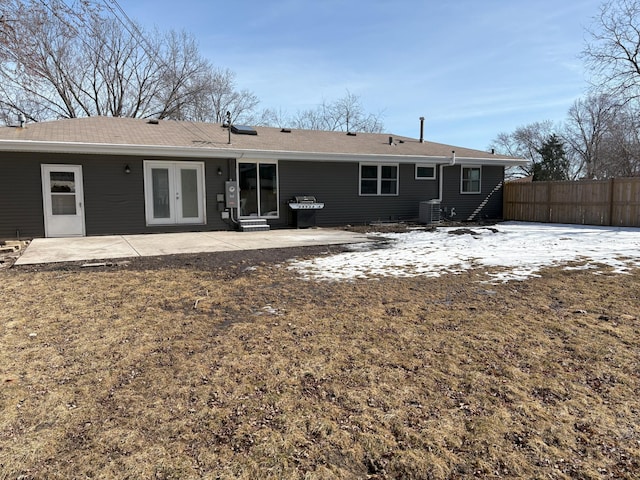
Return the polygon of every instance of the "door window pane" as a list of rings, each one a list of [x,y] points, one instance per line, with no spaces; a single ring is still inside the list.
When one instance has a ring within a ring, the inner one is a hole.
[[[186,218],[193,218],[199,216],[198,193],[197,169],[181,169],[182,212],[182,216]]]
[[[260,182],[259,181],[260,194],[260,214],[263,216],[277,216],[278,212],[276,164],[259,164]]]
[[[56,172],[52,171],[50,174],[50,187],[52,193],[58,193],[62,192],[69,193],[75,193],[75,179],[74,172]]]
[[[76,198],[75,194],[51,194],[51,199],[52,215],[76,215]]]
[[[169,193],[169,173],[168,169],[160,169],[154,168],[152,171],[152,184],[153,206],[153,218],[170,218]]]
[[[239,168],[240,207],[240,216],[258,216],[257,171],[257,164],[253,163],[240,163]]]

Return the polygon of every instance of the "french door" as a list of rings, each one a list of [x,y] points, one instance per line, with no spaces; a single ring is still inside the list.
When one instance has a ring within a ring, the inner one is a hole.
[[[180,162],[144,161],[145,207],[147,225],[188,224],[204,224],[205,218],[204,164],[200,162]]]
[[[41,169],[43,195],[45,237],[62,237],[85,236],[85,224],[82,167],[78,165],[62,165],[42,164]]]

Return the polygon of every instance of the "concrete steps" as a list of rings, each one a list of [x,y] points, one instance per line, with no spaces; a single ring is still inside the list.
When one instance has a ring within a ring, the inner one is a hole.
[[[271,230],[265,219],[255,218],[255,219],[252,218],[248,219],[241,219],[238,221],[239,229],[242,232],[267,231]]]

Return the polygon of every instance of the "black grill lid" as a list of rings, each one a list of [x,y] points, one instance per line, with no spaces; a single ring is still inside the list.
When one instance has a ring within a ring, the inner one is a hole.
[[[316,197],[315,196],[307,195],[304,195],[300,196],[295,196],[294,199],[295,203],[317,203]]]

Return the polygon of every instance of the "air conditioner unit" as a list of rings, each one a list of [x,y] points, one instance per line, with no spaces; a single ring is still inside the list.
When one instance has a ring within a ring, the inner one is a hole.
[[[440,222],[440,201],[439,199],[432,200],[420,202],[419,207],[419,222],[426,224],[434,224]]]

